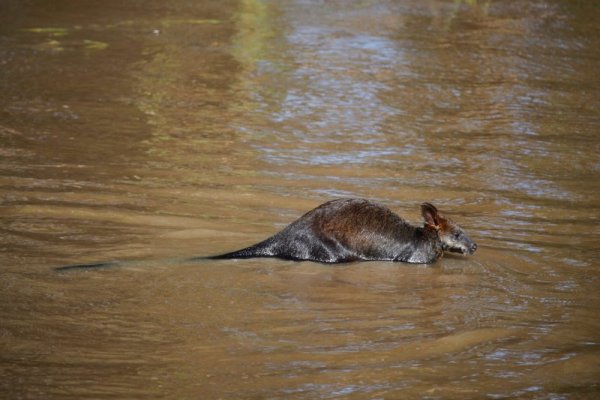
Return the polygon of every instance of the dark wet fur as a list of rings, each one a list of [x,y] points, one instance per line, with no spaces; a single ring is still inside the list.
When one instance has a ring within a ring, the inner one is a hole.
[[[312,210],[273,236],[252,246],[233,252],[215,256],[208,258],[215,259],[230,259],[260,257],[275,257],[292,260],[306,260],[329,263],[337,263],[364,260],[379,260],[415,263],[432,263],[442,256],[444,251],[472,254],[476,248],[476,244],[472,242],[460,227],[441,215],[435,207],[428,202],[420,206],[425,223],[423,227],[412,226],[385,206],[364,199],[343,199],[328,202]]]
[[[478,248],[460,227],[445,217],[430,203],[423,203],[420,208],[425,223],[421,227],[411,225],[384,206],[364,199],[341,199],[325,203],[307,213],[270,238],[254,245],[237,251],[214,256],[189,258],[178,262],[196,262],[204,260],[253,258],[258,257],[272,257],[300,261],[304,260],[328,263],[339,263],[355,261],[395,261],[413,263],[433,263],[443,255],[444,251],[471,254]],[[71,271],[109,268],[131,264],[133,262],[113,262],[70,265],[56,268],[57,271]]]

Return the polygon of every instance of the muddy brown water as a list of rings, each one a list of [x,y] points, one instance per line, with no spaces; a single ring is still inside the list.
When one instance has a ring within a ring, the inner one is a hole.
[[[7,0],[0,7],[0,397],[8,399],[66,398],[291,399],[446,399],[487,398],[578,399],[600,397],[600,227],[600,40],[598,4],[584,1],[239,1],[55,2]],[[173,259],[231,251],[265,238],[319,203],[338,197],[365,197],[384,203],[409,220],[419,224],[418,204],[429,200],[463,226],[480,247],[473,257],[447,256],[431,267],[370,261],[336,266],[265,259],[177,263]],[[142,260],[122,268],[57,274],[56,265],[113,260]]]

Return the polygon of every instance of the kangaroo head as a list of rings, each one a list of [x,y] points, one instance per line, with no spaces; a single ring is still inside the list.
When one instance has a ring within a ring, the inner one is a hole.
[[[425,223],[425,227],[437,231],[444,251],[454,252],[464,254],[473,254],[477,248],[476,243],[472,241],[460,227],[449,219],[440,214],[435,206],[429,203],[423,203],[421,206],[421,210]]]

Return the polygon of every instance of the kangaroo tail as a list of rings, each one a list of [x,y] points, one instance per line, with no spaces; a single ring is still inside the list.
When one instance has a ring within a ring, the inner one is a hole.
[[[62,272],[81,270],[103,269],[110,268],[122,265],[124,263],[117,261],[113,261],[109,262],[96,263],[84,264],[79,264],[63,266],[55,268],[55,271]]]
[[[188,258],[184,259],[166,260],[161,261],[161,263],[169,263],[200,262],[204,260],[235,259],[240,259],[258,257],[271,257],[276,256],[269,249],[271,241],[267,240],[243,249],[228,253],[211,256],[204,256]],[[105,269],[117,267],[137,265],[147,265],[156,264],[157,261],[110,261],[106,262],[77,264],[57,267],[53,270],[59,272],[80,271]]]
[[[241,259],[259,257],[272,257],[274,256],[273,252],[269,249],[271,242],[269,238],[267,240],[246,248],[228,253],[213,256],[205,257],[203,258],[208,259]]]
[[[228,253],[211,256],[203,257],[205,259],[212,259],[216,260],[221,259],[241,259],[259,257],[267,257],[270,255],[259,252],[253,251],[252,247],[251,248],[244,249]]]

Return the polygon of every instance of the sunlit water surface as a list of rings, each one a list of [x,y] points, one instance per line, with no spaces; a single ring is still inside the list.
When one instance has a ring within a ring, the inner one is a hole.
[[[600,397],[600,270],[600,140],[599,31],[600,9],[594,1],[241,1],[53,2],[8,0],[0,8],[0,398],[410,399],[520,398],[571,399]],[[460,224],[480,245],[473,257],[447,256],[431,267],[375,262],[335,266],[264,259],[184,263],[163,260],[232,251],[267,237],[318,204],[337,197],[365,197],[382,202],[413,223],[419,223],[418,205],[430,200]],[[55,266],[116,259],[144,261],[113,269],[57,274]]]

